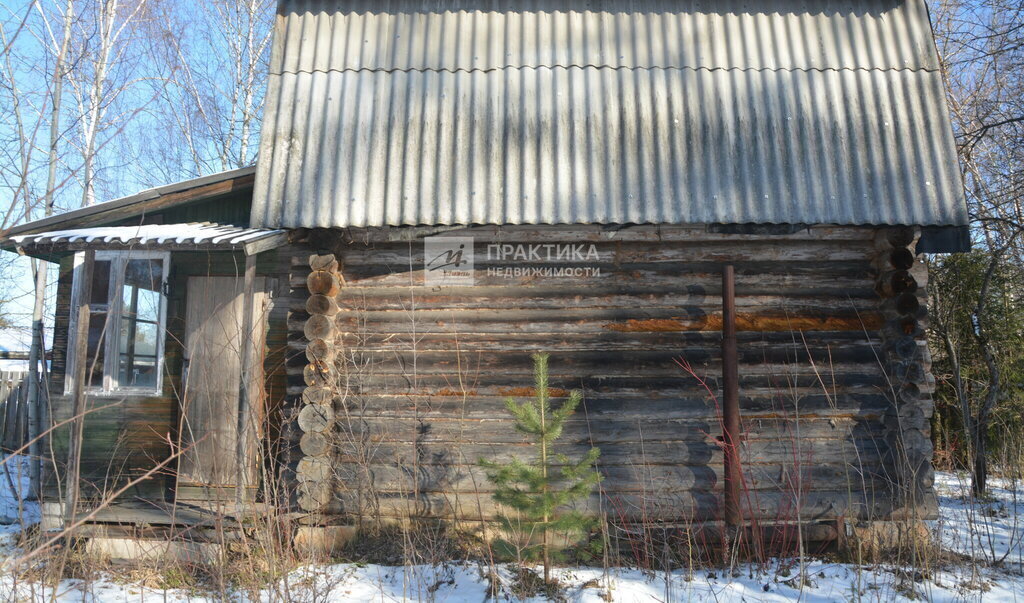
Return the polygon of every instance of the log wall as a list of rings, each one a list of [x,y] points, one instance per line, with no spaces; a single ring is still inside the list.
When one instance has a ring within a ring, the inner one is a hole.
[[[503,399],[532,394],[531,352],[549,351],[554,396],[581,388],[585,400],[565,431],[560,451],[572,456],[600,447],[601,490],[585,506],[620,520],[706,521],[719,519],[723,476],[720,417],[721,266],[731,262],[736,268],[745,517],[771,520],[891,517],[907,509],[906,485],[915,484],[913,503],[929,514],[932,476],[926,442],[932,383],[923,335],[925,271],[913,255],[914,232],[870,228],[814,228],[790,234],[713,234],[700,227],[478,227],[442,233],[475,238],[475,284],[470,287],[435,287],[424,285],[422,228],[299,232],[306,245],[291,255],[289,395],[299,405],[293,466],[301,485],[297,503],[303,510],[342,515],[491,517],[495,509],[478,459],[528,458],[533,452],[503,409]],[[594,244],[599,259],[579,262],[487,258],[487,245]],[[560,276],[559,268],[591,268],[582,276]]]

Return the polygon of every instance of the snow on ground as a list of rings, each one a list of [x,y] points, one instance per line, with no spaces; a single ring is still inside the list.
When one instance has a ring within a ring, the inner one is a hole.
[[[963,554],[990,563],[1000,563],[1020,569],[1024,567],[1024,489],[1024,484],[1012,484],[1008,479],[988,478],[988,499],[981,501],[974,500],[970,495],[970,475],[936,472],[936,490],[939,497],[940,519],[933,523],[933,529],[945,549]]]
[[[1013,601],[1024,600],[1024,575],[1019,564],[1024,506],[1017,501],[1024,492],[996,479],[991,499],[980,504],[969,502],[969,479],[942,472],[937,478],[941,518],[932,525],[940,542],[948,549],[984,561],[1006,557],[1002,568],[983,567],[983,563],[958,563],[927,572],[881,566],[862,566],[810,560],[802,567],[797,560],[778,560],[767,566],[744,566],[730,576],[719,569],[692,571],[650,572],[633,569],[568,568],[556,570],[566,600],[581,603],[660,601],[725,601],[774,602],[799,600],[808,602],[855,601]],[[257,593],[232,592],[227,599],[240,602],[402,601],[407,600],[461,603],[487,601],[494,583],[499,585],[499,600],[510,600],[514,574],[511,567],[490,568],[479,564],[450,564],[442,566],[386,566],[352,563],[298,568],[276,584]],[[110,603],[184,601],[203,603],[224,600],[216,594],[143,588],[112,576],[89,582],[64,580],[55,591],[18,581],[8,573],[0,578],[0,600]],[[8,491],[0,490],[0,503],[7,510],[15,500]]]
[[[920,580],[890,569],[817,562],[809,562],[801,573],[798,567],[783,569],[780,564],[756,572],[747,567],[739,577],[723,576],[721,571],[644,572],[630,569],[615,569],[606,573],[597,567],[560,570],[556,576],[566,587],[562,595],[569,601],[582,603],[675,601],[742,602],[779,602],[799,600],[814,603],[837,601],[1014,601],[1024,598],[1024,579],[1018,575],[990,574],[980,578],[969,571],[939,572]],[[242,592],[231,593],[230,601],[317,603],[327,601],[361,602],[424,601],[459,603],[478,603],[488,600],[491,585],[488,568],[476,565],[420,566],[398,567],[354,564],[302,567],[274,586],[251,598]],[[65,580],[56,592],[28,584],[13,585],[9,579],[0,583],[0,598],[7,600],[53,600],[63,603],[86,601],[97,603],[151,603],[170,601],[209,603],[222,600],[218,595],[148,589],[107,579],[88,582]],[[498,568],[502,584],[498,600],[513,600],[509,588],[512,577],[508,568]],[[539,596],[524,601],[544,601]]]
[[[0,458],[0,534],[7,532],[17,532],[22,525],[30,525],[40,522],[39,504],[25,500],[29,490],[29,480],[27,459],[17,455]]]

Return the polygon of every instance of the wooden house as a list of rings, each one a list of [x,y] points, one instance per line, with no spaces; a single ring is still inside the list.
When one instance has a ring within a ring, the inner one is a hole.
[[[54,433],[51,464],[80,484],[76,513],[126,484],[131,487],[91,522],[169,522],[164,509],[180,502],[197,515],[219,503],[239,512],[271,504],[317,524],[343,524],[357,517],[487,519],[495,511],[479,461],[533,454],[503,409],[503,399],[531,395],[531,352],[549,351],[554,396],[581,389],[585,400],[565,433],[563,451],[571,455],[598,445],[604,482],[585,507],[617,521],[674,524],[806,522],[832,538],[842,521],[882,521],[935,515],[929,427],[933,382],[925,334],[927,273],[919,254],[963,251],[968,247],[968,214],[925,0],[863,2],[487,1],[387,2],[282,0],[279,5],[258,164],[22,225],[8,234],[6,246],[61,264],[47,421],[57,423],[86,410],[78,460],[67,429]],[[49,480],[45,494],[56,514],[67,499]],[[270,476],[289,496],[267,495]]]

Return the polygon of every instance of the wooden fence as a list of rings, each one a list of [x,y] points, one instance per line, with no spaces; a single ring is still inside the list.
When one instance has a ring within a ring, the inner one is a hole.
[[[0,447],[5,451],[15,450],[28,441],[28,375],[27,371],[0,371]]]

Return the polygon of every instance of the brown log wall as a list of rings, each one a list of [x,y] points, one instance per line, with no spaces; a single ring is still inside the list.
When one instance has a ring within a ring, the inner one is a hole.
[[[306,412],[291,440],[300,451],[294,466],[303,488],[298,504],[303,510],[346,515],[491,517],[494,509],[478,459],[528,458],[533,452],[503,409],[503,398],[531,395],[531,352],[551,352],[551,384],[556,394],[582,388],[586,399],[566,429],[560,451],[572,456],[598,445],[605,482],[586,507],[620,520],[704,521],[720,519],[722,480],[721,428],[716,396],[720,395],[721,266],[735,264],[746,517],[772,520],[889,517],[906,509],[904,460],[914,460],[915,504],[928,508],[932,471],[919,436],[926,439],[932,383],[921,331],[893,334],[907,326],[890,293],[893,268],[879,259],[889,232],[873,228],[815,228],[786,235],[713,235],[700,227],[559,227],[477,227],[442,234],[475,237],[475,286],[467,287],[424,286],[422,229],[310,231],[291,259],[289,396]],[[487,259],[487,244],[594,243],[600,259],[576,263]],[[924,319],[925,269],[913,259],[913,240],[897,241],[910,251],[916,329]],[[541,273],[508,277],[501,269],[589,267],[600,271],[580,279]],[[892,371],[912,372],[914,389],[893,384]],[[308,286],[335,300],[310,299]],[[913,417],[899,422],[900,439],[894,436],[894,416]],[[303,354],[309,340],[316,340],[314,354]],[[914,402],[898,406],[900,391]],[[907,344],[923,353],[906,355]]]

